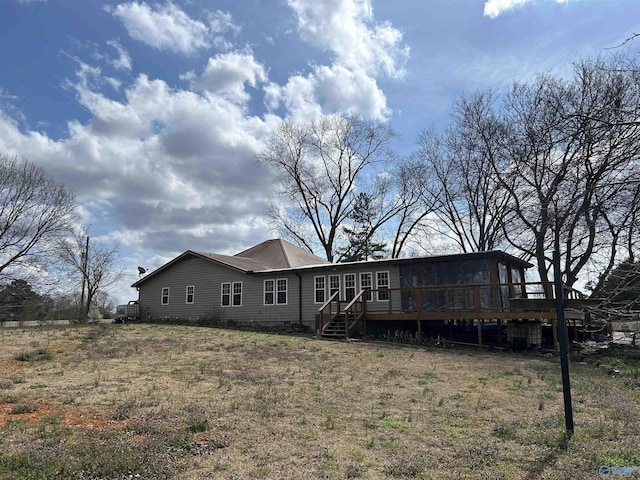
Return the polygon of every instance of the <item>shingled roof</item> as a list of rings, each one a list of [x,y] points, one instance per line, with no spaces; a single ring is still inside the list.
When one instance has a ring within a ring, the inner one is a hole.
[[[265,270],[294,268],[306,266],[330,264],[331,262],[316,256],[290,243],[280,239],[273,239],[264,242],[241,252],[233,256],[189,250],[134,283],[131,287],[136,287],[146,280],[188,255],[199,257],[244,272],[257,272]]]
[[[266,267],[265,269],[277,269],[299,267],[311,265],[327,264],[331,262],[316,256],[309,252],[281,239],[275,239],[266,241],[248,249],[235,255],[235,257],[239,257],[251,259],[260,263]]]

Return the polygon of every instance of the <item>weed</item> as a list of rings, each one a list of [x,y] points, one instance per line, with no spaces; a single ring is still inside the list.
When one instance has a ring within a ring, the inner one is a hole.
[[[346,479],[353,479],[361,477],[365,473],[366,469],[363,465],[351,463],[351,464],[347,465],[345,475]]]
[[[493,429],[493,435],[497,438],[501,440],[506,441],[512,440],[516,438],[516,429],[514,425],[510,425],[502,423],[498,423],[500,424],[495,425]]]
[[[37,412],[38,408],[36,404],[28,402],[24,403],[14,403],[9,410],[9,414],[14,415]]]
[[[417,477],[426,471],[428,464],[423,455],[418,453],[413,453],[411,454],[402,454],[394,456],[389,463],[384,466],[383,471],[386,475],[396,478],[419,478]]]
[[[204,408],[196,404],[190,404],[184,407],[185,417],[185,422],[187,430],[192,433],[197,433],[206,431],[209,427],[207,413]]]
[[[46,348],[42,348],[27,352],[22,352],[15,355],[13,359],[20,361],[31,362],[51,360],[53,357],[52,353]]]

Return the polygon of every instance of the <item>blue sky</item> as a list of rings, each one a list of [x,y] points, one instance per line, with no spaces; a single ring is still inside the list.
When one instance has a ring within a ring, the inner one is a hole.
[[[122,301],[135,296],[129,288],[139,264],[152,270],[187,249],[233,254],[276,235],[263,215],[266,200],[275,192],[271,174],[254,162],[257,151],[283,118],[307,120],[321,113],[355,113],[389,122],[401,136],[394,146],[401,156],[412,152],[421,129],[445,129],[452,101],[461,95],[531,79],[538,73],[570,74],[572,60],[603,55],[640,30],[640,0],[623,0],[222,0],[128,1],[0,0],[0,152],[22,156],[45,167],[54,177],[74,191],[96,241],[119,241],[127,274],[113,293]],[[640,39],[614,51],[635,54],[640,47]]]

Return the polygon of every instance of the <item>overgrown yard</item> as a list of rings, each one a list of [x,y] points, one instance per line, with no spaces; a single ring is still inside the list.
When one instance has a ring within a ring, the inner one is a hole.
[[[381,344],[325,342],[308,338],[182,326],[132,325],[106,325],[47,329],[0,329],[0,479],[81,479],[176,478],[252,479],[521,478],[598,478],[600,466],[640,466],[640,366],[636,363],[612,361],[621,374],[612,377],[611,370],[587,365],[571,365],[576,435],[565,442],[560,367],[554,359],[507,353],[429,349]]]

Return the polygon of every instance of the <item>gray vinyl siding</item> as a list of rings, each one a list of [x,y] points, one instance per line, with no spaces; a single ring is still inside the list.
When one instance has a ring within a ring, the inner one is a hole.
[[[247,274],[195,256],[186,256],[164,271],[158,273],[141,284],[139,288],[140,313],[142,318],[155,318],[193,320],[211,317],[226,321],[231,320],[241,323],[263,323],[280,324],[298,322],[298,277],[294,274],[281,273],[270,275]],[[264,305],[264,279],[282,279],[287,278],[287,305]],[[232,291],[234,282],[242,282],[242,306],[221,306],[221,285],[228,282],[232,284]],[[194,286],[194,304],[186,304],[186,286]],[[169,305],[161,305],[162,288],[169,287]]]
[[[384,271],[389,273],[389,288],[400,288],[399,269],[397,265],[385,264],[377,264],[376,262],[366,265],[331,265],[324,268],[311,269],[307,271],[301,272],[303,289],[302,287],[303,322],[312,328],[315,324],[315,319],[321,304],[314,303],[315,299],[315,277],[323,275],[326,279],[326,299],[329,298],[328,287],[329,289],[328,279],[329,275],[339,274],[341,278],[341,299],[344,291],[344,274],[352,273],[356,275],[356,294],[361,290],[360,283],[360,272],[368,272],[372,274],[372,288],[376,289],[376,272]],[[373,294],[373,301],[367,303],[367,309],[370,311],[384,311],[388,309],[388,302],[377,302],[375,292]]]
[[[315,303],[315,276],[325,276],[328,300],[329,275],[339,274],[341,279],[341,298],[344,291],[344,273],[356,274],[356,293],[361,290],[360,272],[369,272],[372,276],[372,288],[376,289],[376,273],[382,271],[389,272],[389,288],[398,288],[400,284],[398,265],[373,262],[369,264],[347,265],[331,265],[292,272],[282,271],[254,273],[245,273],[196,256],[186,256],[165,270],[159,272],[143,282],[139,288],[140,315],[144,319],[152,318],[194,320],[210,318],[241,323],[259,323],[275,325],[301,322],[313,329],[320,304]],[[264,280],[277,280],[287,278],[287,305],[264,305]],[[242,306],[221,306],[221,283],[231,283],[233,291],[233,282],[242,282]],[[367,304],[368,311],[385,311],[388,307],[388,302],[378,301],[374,292],[372,301]],[[194,304],[186,304],[186,286],[194,286]],[[169,304],[161,305],[162,288],[169,288]],[[302,311],[298,310],[302,298]],[[301,291],[299,286],[300,277],[302,281]]]

